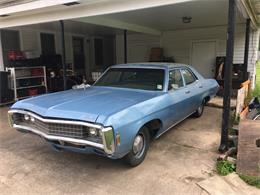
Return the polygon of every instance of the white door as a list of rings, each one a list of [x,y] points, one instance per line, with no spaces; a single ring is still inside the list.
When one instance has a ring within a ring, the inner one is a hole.
[[[206,78],[213,78],[214,76],[215,69],[216,51],[216,42],[214,41],[201,41],[199,42],[192,42],[192,56],[191,65],[194,66],[195,69]]]

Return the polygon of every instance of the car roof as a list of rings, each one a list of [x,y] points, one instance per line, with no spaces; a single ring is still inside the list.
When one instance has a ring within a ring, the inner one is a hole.
[[[110,67],[113,68],[142,68],[159,69],[168,69],[182,67],[191,67],[188,65],[178,63],[174,63],[160,62],[145,62],[143,63],[134,63],[120,64],[112,66]]]

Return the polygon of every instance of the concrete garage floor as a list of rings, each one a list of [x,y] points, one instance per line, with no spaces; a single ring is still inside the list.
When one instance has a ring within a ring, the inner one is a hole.
[[[217,156],[217,149],[219,142],[219,135],[221,120],[221,109],[209,107],[206,107],[203,115],[200,119],[189,118],[171,130],[166,133],[159,139],[153,142],[145,160],[141,165],[135,168],[129,168],[119,160],[111,160],[101,157],[93,155],[86,155],[68,152],[56,152],[51,149],[47,143],[35,136],[28,134],[22,134],[14,130],[9,128],[7,120],[7,112],[8,108],[0,108],[0,194],[33,194],[37,193],[44,194],[150,194],[207,194],[196,183],[212,176]]]

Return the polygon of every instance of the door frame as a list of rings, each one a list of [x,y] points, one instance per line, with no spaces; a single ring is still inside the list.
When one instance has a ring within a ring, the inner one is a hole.
[[[86,54],[85,37],[83,36],[72,35],[71,38],[72,50],[71,48],[72,55],[73,71],[75,71],[76,67],[75,69],[74,59],[75,61],[74,56],[75,58],[74,53],[74,42],[73,44],[74,39],[82,39],[83,53],[85,59],[84,60],[84,66],[85,76],[87,71],[86,68]]]
[[[189,63],[192,67],[196,68],[192,65],[192,61],[193,45],[194,43],[198,43],[209,42],[215,42],[215,59],[217,56],[217,48],[218,40],[216,39],[204,39],[202,40],[191,40],[190,43],[189,59]]]

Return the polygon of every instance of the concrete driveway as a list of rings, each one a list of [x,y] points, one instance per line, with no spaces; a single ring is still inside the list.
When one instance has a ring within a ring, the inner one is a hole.
[[[221,120],[221,110],[217,108],[206,107],[203,116],[198,119],[190,117],[176,127],[166,133],[157,140],[153,142],[145,160],[141,165],[135,168],[129,168],[119,160],[111,160],[101,157],[93,155],[86,155],[68,152],[57,152],[52,150],[47,143],[35,136],[28,134],[22,134],[14,130],[9,128],[7,120],[7,108],[0,108],[0,193],[3,194],[68,194],[204,194],[208,194],[200,188],[196,183],[212,176],[217,155],[217,149],[219,142],[219,135]]]

